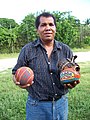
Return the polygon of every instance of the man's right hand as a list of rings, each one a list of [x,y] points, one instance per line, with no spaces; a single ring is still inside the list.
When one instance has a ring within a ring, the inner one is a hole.
[[[14,74],[13,76],[13,81],[16,85],[20,85],[20,82],[17,82]]]

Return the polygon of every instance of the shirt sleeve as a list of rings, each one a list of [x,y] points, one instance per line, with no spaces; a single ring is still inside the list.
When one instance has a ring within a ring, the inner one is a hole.
[[[72,59],[73,57],[73,53],[69,46],[65,45],[64,52],[65,52],[66,58]]]
[[[17,69],[23,66],[27,66],[27,62],[26,55],[25,48],[22,48],[22,49],[18,57],[17,63],[16,64],[12,70],[12,74],[16,74],[14,73],[18,70]]]

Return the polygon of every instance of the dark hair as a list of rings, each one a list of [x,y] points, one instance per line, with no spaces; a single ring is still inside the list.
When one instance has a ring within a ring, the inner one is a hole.
[[[54,16],[48,12],[44,12],[42,13],[38,16],[36,18],[35,25],[37,30],[40,23],[40,18],[41,16],[46,17],[52,17],[54,19],[54,23],[56,27],[56,20]]]

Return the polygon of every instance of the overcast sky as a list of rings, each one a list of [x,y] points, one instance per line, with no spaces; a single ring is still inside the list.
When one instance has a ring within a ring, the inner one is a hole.
[[[72,15],[74,15],[74,16],[82,21],[87,20],[85,19],[90,18],[90,0],[0,0],[0,18],[9,18],[13,19],[18,23],[19,23],[23,20],[25,16],[31,13],[36,13],[38,11],[40,12],[41,10],[52,11],[50,12],[55,11],[59,11],[63,12],[68,11],[72,11]]]

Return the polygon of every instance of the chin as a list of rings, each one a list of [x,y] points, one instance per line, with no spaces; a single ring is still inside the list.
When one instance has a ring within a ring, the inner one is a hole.
[[[51,41],[55,39],[46,38],[45,41]]]
[[[46,39],[45,41],[46,43],[50,43],[54,41],[54,39]]]
[[[47,37],[44,39],[52,41],[53,40],[55,39],[51,37]]]

